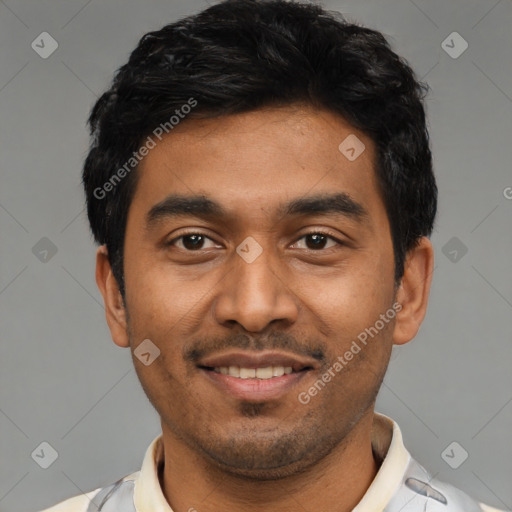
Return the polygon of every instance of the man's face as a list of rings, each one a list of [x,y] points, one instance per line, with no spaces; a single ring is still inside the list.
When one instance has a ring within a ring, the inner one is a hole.
[[[181,441],[205,460],[227,471],[256,478],[273,478],[304,469],[324,457],[348,435],[355,424],[371,410],[391,353],[394,320],[387,322],[348,362],[305,404],[298,400],[351,348],[353,341],[391,308],[395,299],[393,250],[389,224],[375,174],[375,149],[370,139],[330,112],[297,107],[259,111],[205,121],[186,121],[163,139],[146,157],[139,169],[139,179],[127,221],[124,255],[128,331],[132,350],[147,338],[160,349],[160,355],[147,367],[134,357],[134,363],[145,392],[160,415],[164,434]],[[243,361],[239,354],[265,355],[272,352],[278,356],[274,362],[290,356],[298,371],[268,380],[245,379],[216,372],[208,365],[218,356],[228,355],[219,366],[268,367],[273,360]],[[338,147],[352,133],[366,145],[361,155],[351,162]],[[191,198],[207,198],[211,203],[186,203]]]

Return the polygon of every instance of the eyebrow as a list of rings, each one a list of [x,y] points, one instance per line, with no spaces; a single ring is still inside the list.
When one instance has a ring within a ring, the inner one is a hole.
[[[335,193],[333,194],[321,194],[295,199],[279,207],[277,211],[278,216],[324,215],[333,214],[339,214],[356,221],[361,222],[366,221],[369,217],[368,211],[346,193]],[[173,194],[168,196],[163,200],[152,207],[146,215],[146,229],[150,230],[153,226],[164,219],[188,216],[198,217],[206,220],[225,219],[229,216],[227,211],[218,203],[204,196],[190,196]]]
[[[358,221],[366,221],[369,217],[369,213],[362,205],[353,199],[347,193],[336,193],[332,194],[321,194],[297,199],[286,204],[279,209],[280,213],[286,216],[303,215],[324,215],[332,213],[342,215]]]

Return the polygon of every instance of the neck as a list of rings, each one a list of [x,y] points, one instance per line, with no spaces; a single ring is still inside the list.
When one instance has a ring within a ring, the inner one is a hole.
[[[304,471],[278,480],[256,480],[231,474],[216,467],[174,436],[170,430],[163,425],[164,464],[160,477],[160,483],[164,495],[174,512],[190,511],[213,512],[220,510],[234,512],[242,509],[246,512],[263,512],[272,509],[288,512],[294,512],[298,509],[311,510],[328,510],[338,512],[350,512],[362,498],[376,475],[378,466],[373,456],[371,442],[371,434],[374,410],[370,409],[353,428],[343,441],[318,463]]]

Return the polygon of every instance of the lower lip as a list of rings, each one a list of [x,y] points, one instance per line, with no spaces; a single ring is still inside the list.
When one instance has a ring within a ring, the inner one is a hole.
[[[262,401],[280,398],[288,392],[311,371],[308,370],[286,374],[280,377],[274,377],[270,379],[259,379],[255,378],[243,379],[200,368],[201,372],[223,391],[228,393],[238,399],[248,401]]]

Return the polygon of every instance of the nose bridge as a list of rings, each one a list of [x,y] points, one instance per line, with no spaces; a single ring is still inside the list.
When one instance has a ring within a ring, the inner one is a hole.
[[[275,265],[270,250],[265,250],[252,262],[243,259],[235,264],[235,274],[236,292],[242,296],[247,293],[250,296],[259,297],[267,301],[274,302],[276,293],[278,292],[275,281],[277,279],[276,275]]]
[[[234,322],[242,325],[247,331],[256,332],[263,330],[270,322],[277,320],[296,321],[297,307],[293,295],[279,276],[278,261],[271,249],[264,248],[249,240],[245,246],[243,242],[237,249],[237,254],[233,254],[232,270],[217,300],[216,309],[216,316],[219,323]]]
[[[234,287],[233,292],[236,298],[247,310],[254,309],[259,309],[263,310],[275,306],[277,299],[276,295],[280,293],[279,284],[275,282],[277,280],[275,266],[275,259],[270,248],[256,247],[252,246],[250,241],[244,248],[243,243],[237,250],[238,261],[234,264]],[[247,253],[242,252],[248,248],[250,249]]]

